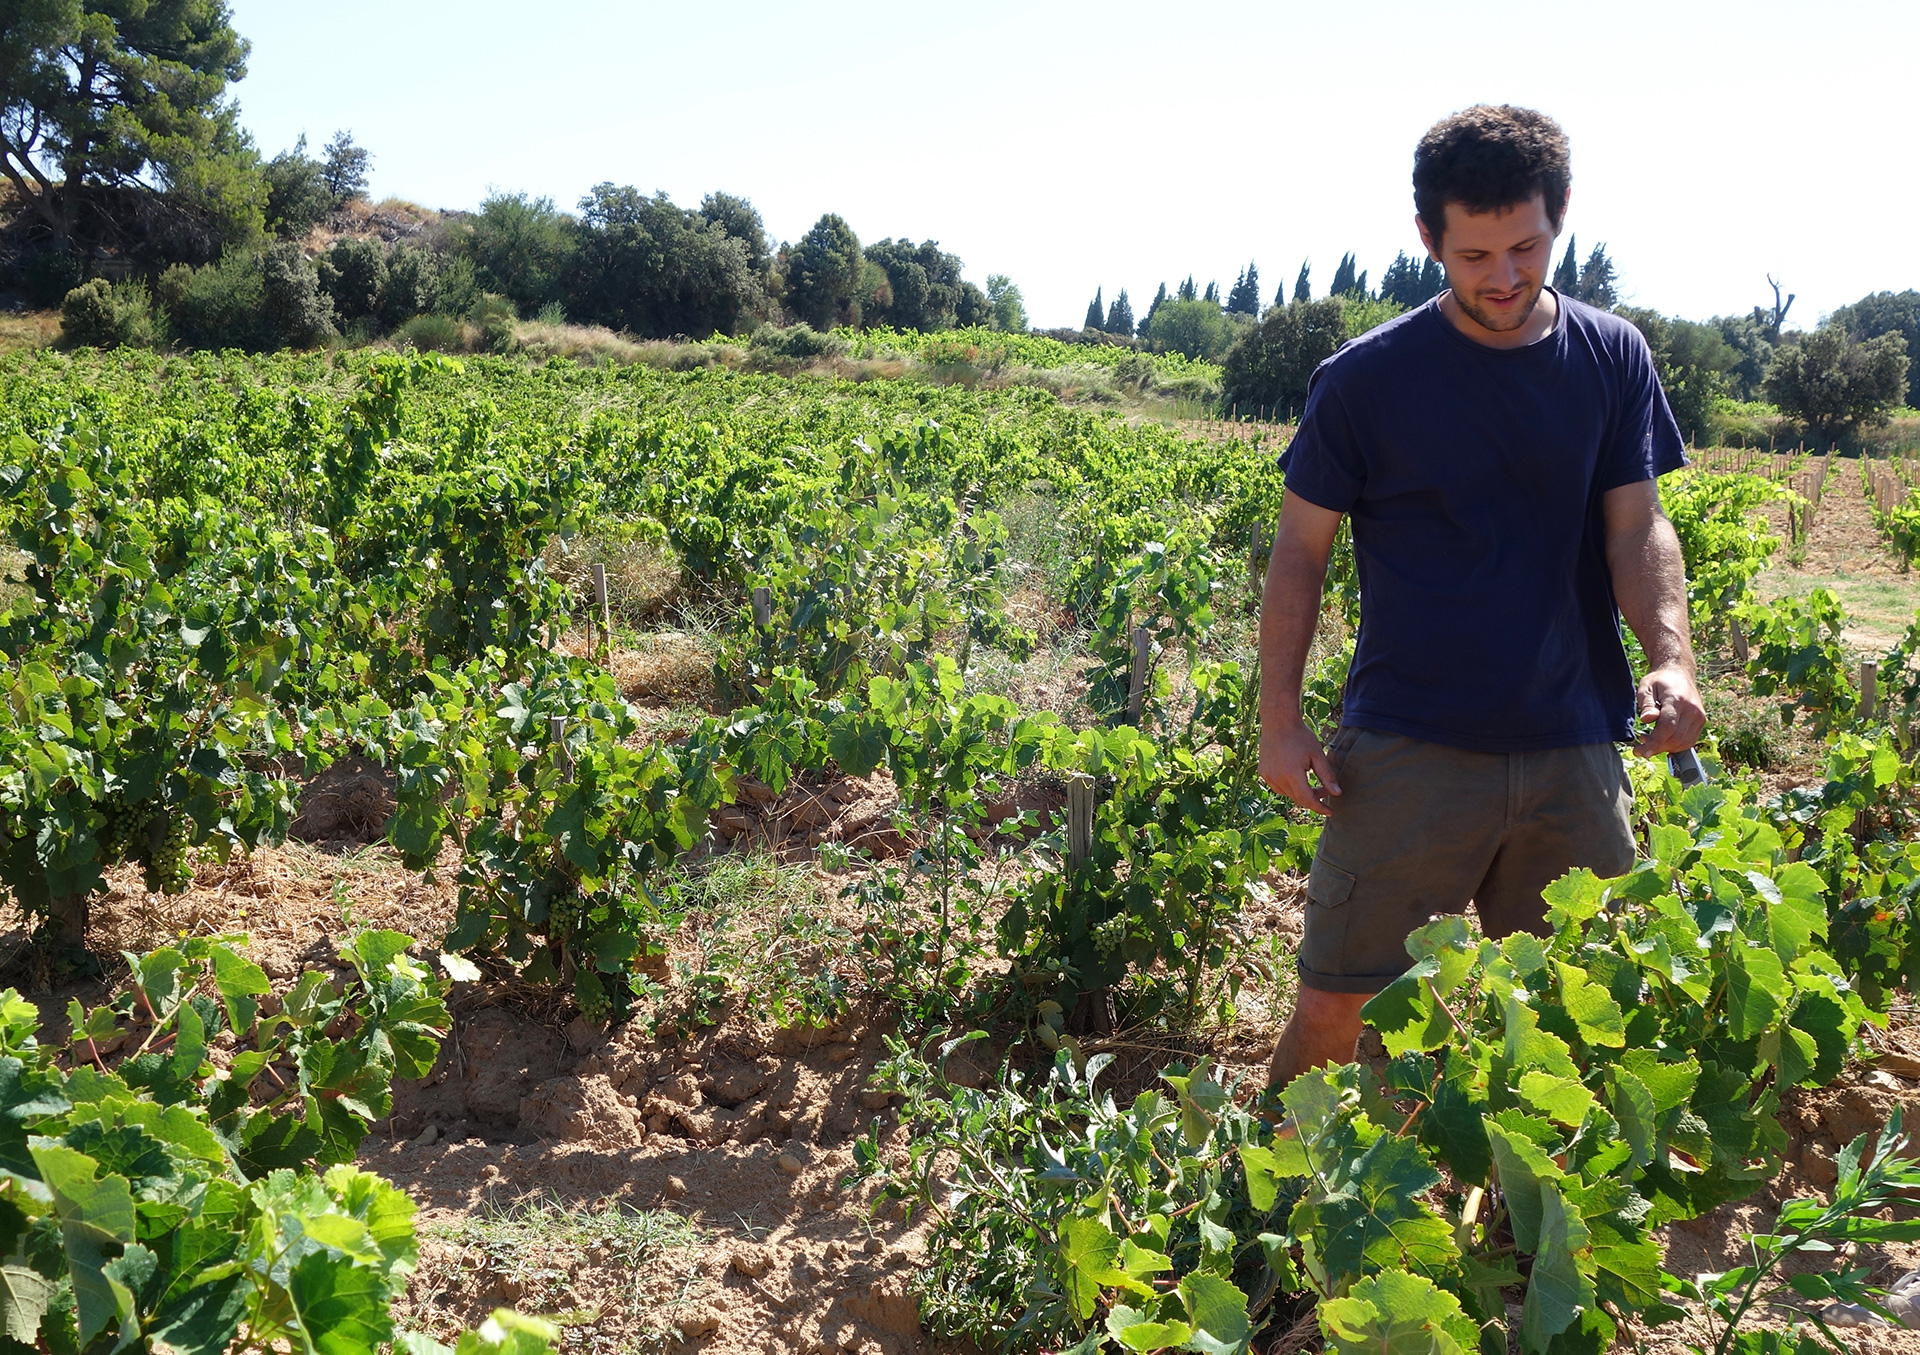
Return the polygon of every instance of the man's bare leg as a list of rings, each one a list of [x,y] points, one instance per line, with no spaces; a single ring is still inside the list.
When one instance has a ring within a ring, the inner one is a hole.
[[[1302,986],[1298,991],[1295,1007],[1275,1049],[1270,1066],[1270,1086],[1280,1090],[1301,1073],[1317,1067],[1353,1062],[1362,1025],[1361,1009],[1374,994],[1335,993]]]

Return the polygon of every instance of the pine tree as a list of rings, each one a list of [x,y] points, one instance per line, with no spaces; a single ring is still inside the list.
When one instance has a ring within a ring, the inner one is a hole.
[[[1102,289],[1097,288],[1095,296],[1089,306],[1083,325],[1083,329],[1090,330],[1097,330],[1103,327],[1105,316],[1105,311],[1102,298]]]
[[[1309,263],[1304,260],[1294,286],[1292,300],[1299,302],[1305,302],[1311,299]]]
[[[1343,295],[1355,289],[1357,280],[1355,255],[1347,253],[1342,258],[1335,272],[1329,295],[1334,296]]]
[[[1616,267],[1606,253],[1604,242],[1595,246],[1581,269],[1576,291],[1577,298],[1600,309],[1610,309],[1619,302]]]
[[[1568,246],[1561,262],[1552,277],[1552,285],[1557,292],[1566,295],[1576,295],[1579,284],[1579,272],[1576,254],[1576,237],[1570,235]]]
[[[1112,305],[1106,318],[1105,331],[1118,336],[1132,337],[1134,331],[1134,317],[1126,289],[1122,288]]]
[[[1217,281],[1210,281],[1201,299],[1208,302],[1219,304],[1220,299]]]
[[[1179,287],[1177,293],[1177,299],[1183,301],[1192,301],[1198,299],[1193,276],[1189,276]]]
[[[1230,313],[1239,313],[1257,317],[1259,312],[1258,274],[1256,265],[1251,263],[1240,274],[1228,296],[1225,309]]]
[[[1422,266],[1417,293],[1417,304],[1422,304],[1440,295],[1446,286],[1445,273],[1437,261],[1429,257]]]

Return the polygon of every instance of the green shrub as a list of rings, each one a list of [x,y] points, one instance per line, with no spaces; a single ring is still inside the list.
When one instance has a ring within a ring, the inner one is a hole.
[[[1177,352],[1190,359],[1214,360],[1224,353],[1244,331],[1247,322],[1230,316],[1216,303],[1201,300],[1185,301],[1174,300],[1162,303],[1154,312],[1143,331],[1143,336],[1159,350]]]
[[[104,279],[95,278],[69,291],[62,304],[62,337],[70,345],[105,349],[126,346],[152,346],[158,336],[149,290],[143,283],[133,282],[111,285]]]
[[[439,308],[443,295],[443,277],[436,257],[428,250],[401,244],[387,255],[385,284],[379,297],[379,319],[384,328],[395,329],[417,316],[425,315]]]
[[[332,302],[320,290],[318,272],[297,246],[287,242],[270,245],[258,258],[262,282],[261,336],[265,347],[311,348],[334,333]]]
[[[319,285],[331,300],[334,315],[340,324],[375,316],[389,281],[387,249],[377,241],[340,239],[314,262]]]
[[[400,327],[394,336],[398,341],[421,351],[442,352],[461,352],[466,350],[466,327],[456,318],[441,314],[422,314],[413,318]]]
[[[1347,318],[1348,302],[1338,297],[1272,307],[1258,325],[1245,333],[1223,357],[1223,401],[1250,407],[1276,406],[1296,413],[1305,407],[1308,382],[1318,364],[1333,354],[1350,336]]]
[[[834,334],[817,331],[809,324],[802,322],[786,328],[765,324],[755,331],[750,340],[750,346],[755,352],[775,357],[804,360],[826,356],[839,356],[846,353],[848,346],[845,340]]]
[[[257,254],[230,252],[218,262],[195,269],[176,264],[160,276],[157,295],[173,336],[188,347],[213,349],[234,348],[256,351],[312,347],[334,334],[332,301],[320,290],[319,274],[296,245],[282,241]]]
[[[259,347],[257,317],[265,298],[261,278],[249,257],[231,253],[217,263],[195,268],[179,263],[167,269],[158,279],[157,296],[175,339],[188,347],[210,349]]]

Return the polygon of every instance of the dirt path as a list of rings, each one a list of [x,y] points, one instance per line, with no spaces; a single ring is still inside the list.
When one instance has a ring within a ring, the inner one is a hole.
[[[1858,460],[1836,457],[1803,552],[1797,561],[1784,543],[1755,585],[1762,597],[1803,596],[1816,587],[1826,587],[1837,593],[1850,619],[1842,638],[1862,653],[1881,653],[1898,640],[1920,607],[1920,574],[1904,571],[1872,521],[1872,503],[1862,484]],[[1788,539],[1784,507],[1776,505],[1769,508],[1769,519],[1784,542]]]

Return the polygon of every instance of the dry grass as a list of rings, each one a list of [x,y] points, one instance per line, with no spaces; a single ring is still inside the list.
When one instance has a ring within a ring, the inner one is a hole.
[[[36,349],[52,346],[59,338],[61,322],[59,310],[0,312],[0,352]]]
[[[611,521],[601,523],[595,532],[575,538],[564,546],[556,539],[549,542],[544,558],[547,572],[575,595],[574,614],[589,615],[593,602],[592,574],[595,564],[605,567],[609,607],[616,624],[640,626],[656,620],[681,601],[682,570],[677,554],[663,541],[651,538],[646,524]]]

